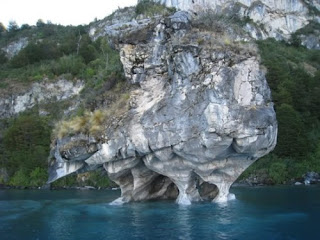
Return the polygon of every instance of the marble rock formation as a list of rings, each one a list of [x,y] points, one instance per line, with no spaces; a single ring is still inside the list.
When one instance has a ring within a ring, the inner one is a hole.
[[[308,24],[310,20],[315,20],[319,22],[320,18],[309,12],[312,8],[320,10],[320,5],[319,0],[238,0],[232,0],[234,1],[226,0],[152,0],[170,7],[174,7],[178,9],[197,13],[207,9],[211,9],[215,11],[219,14],[237,14],[242,17],[248,17],[256,23],[252,25],[248,23],[248,28],[255,28],[256,24],[263,26],[259,31],[262,30],[258,37],[255,33],[251,36],[258,38],[264,38],[273,37],[279,39],[288,39],[292,33]]]
[[[91,170],[103,166],[110,178],[121,187],[121,197],[116,203],[154,199],[176,198],[178,203],[189,204],[194,201],[209,200],[224,202],[231,198],[229,188],[244,170],[256,160],[275,148],[277,133],[277,123],[270,92],[263,70],[259,64],[259,57],[252,43],[231,43],[221,38],[221,33],[217,34],[192,27],[190,13],[181,11],[161,20],[157,18],[145,30],[138,28],[119,41],[119,48],[126,78],[137,87],[130,92],[129,109],[120,117],[106,124],[104,132],[99,139],[83,134],[56,139],[50,159],[50,182],[74,172],[78,173]]]

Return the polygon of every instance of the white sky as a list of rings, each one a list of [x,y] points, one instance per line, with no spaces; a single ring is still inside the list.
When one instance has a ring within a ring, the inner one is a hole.
[[[26,23],[30,25],[35,25],[38,19],[41,19],[45,22],[50,21],[55,24],[70,25],[88,24],[96,18],[101,19],[107,16],[119,7],[123,7],[136,5],[137,0],[0,0],[0,20],[6,27],[10,21],[15,20],[19,26]]]

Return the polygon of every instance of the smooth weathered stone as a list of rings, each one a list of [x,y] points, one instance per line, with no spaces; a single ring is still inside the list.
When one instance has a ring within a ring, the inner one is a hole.
[[[157,19],[152,23],[154,27],[151,38],[138,44],[133,44],[132,39],[120,38],[120,54],[127,80],[138,87],[130,92],[129,109],[121,118],[121,126],[109,124],[104,133],[97,142],[87,139],[89,148],[78,148],[71,144],[83,139],[81,135],[57,140],[53,152],[50,182],[71,173],[85,171],[103,165],[110,178],[120,186],[122,195],[114,204],[152,199],[176,198],[178,203],[189,204],[194,201],[209,200],[223,202],[234,198],[229,192],[229,188],[245,169],[256,160],[271,151],[275,147],[277,135],[277,123],[270,92],[264,73],[259,64],[259,57],[254,49],[254,45],[247,46],[242,43],[226,43],[213,33],[192,28],[190,14],[186,12],[178,12],[165,19]],[[69,158],[64,157],[67,150]],[[80,159],[79,152],[85,157]]]

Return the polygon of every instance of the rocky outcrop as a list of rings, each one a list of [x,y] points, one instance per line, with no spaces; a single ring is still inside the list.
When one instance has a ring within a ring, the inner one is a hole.
[[[108,120],[100,137],[81,134],[56,139],[53,146],[50,161],[50,182],[74,172],[84,172],[103,166],[111,179],[121,187],[121,198],[114,203],[165,198],[176,198],[179,203],[189,204],[193,201],[210,200],[221,202],[230,199],[229,188],[242,172],[257,159],[268,153],[275,147],[277,134],[277,123],[269,88],[263,71],[260,67],[259,60],[254,44],[227,41],[218,33],[203,31],[192,27],[190,14],[186,12],[177,12],[173,16],[163,19],[153,20],[151,34],[140,34],[142,29],[131,30],[129,35],[120,35],[119,47],[126,78],[138,88],[130,93],[129,108],[123,115]],[[145,31],[150,33],[150,24]]]
[[[28,45],[29,41],[28,38],[20,38],[19,40],[8,43],[6,47],[2,48],[2,50],[6,53],[6,57],[9,59],[13,58],[16,55],[24,48]]]
[[[309,49],[313,49],[320,50],[320,32],[319,30],[307,35],[301,35],[299,36],[301,43],[301,45],[307,47]]]
[[[307,173],[303,175],[304,180],[304,184],[306,185],[319,183],[320,181],[320,177],[319,173],[313,172],[307,172]]]
[[[78,96],[80,92],[84,87],[84,82],[79,80],[75,81],[71,81],[63,79],[60,79],[55,82],[50,82],[49,80],[43,81],[39,83],[34,83],[29,87],[25,87],[18,89],[16,84],[13,89],[4,93],[1,93],[0,102],[0,119],[9,118],[28,109],[30,109],[36,105],[41,103],[45,103],[50,101],[54,102],[58,102],[64,100],[70,99],[75,96]]]
[[[312,8],[320,10],[319,1],[315,0],[311,1],[299,0],[261,0],[257,1],[253,0],[238,0],[234,1],[216,0],[154,0],[154,2],[158,2],[167,6],[176,8],[182,10],[198,13],[204,10],[211,9],[215,10],[219,14],[230,14],[234,15],[237,14],[242,17],[248,17],[253,20],[257,24],[263,26],[263,35],[257,35],[253,34],[252,37],[261,38],[273,37],[279,39],[289,39],[290,35],[299,29],[308,24],[310,20],[314,19],[319,20],[309,9]],[[247,28],[251,29],[256,27],[248,22]]]

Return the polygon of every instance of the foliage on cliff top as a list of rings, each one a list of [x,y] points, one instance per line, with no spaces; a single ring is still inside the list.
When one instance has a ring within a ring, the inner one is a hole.
[[[55,79],[59,76],[63,75],[68,79],[79,78],[86,79],[90,86],[95,85],[94,81],[101,85],[110,74],[114,74],[121,78],[122,72],[122,67],[118,51],[111,48],[105,39],[99,39],[96,41],[92,41],[87,32],[88,28],[83,26],[74,27],[70,26],[66,27],[52,24],[43,24],[39,27],[21,28],[14,31],[1,34],[0,39],[0,49],[5,47],[9,44],[22,38],[28,38],[28,45],[10,60],[6,58],[4,51],[0,50],[0,88],[5,88],[10,85],[10,82],[19,83],[25,83],[29,84],[35,81],[40,81],[46,78]]]
[[[175,12],[177,10],[174,8],[169,8],[162,4],[154,2],[155,1],[149,0],[141,0],[137,5],[135,11],[137,15],[143,15],[149,17],[150,17],[158,15],[169,15]]]

